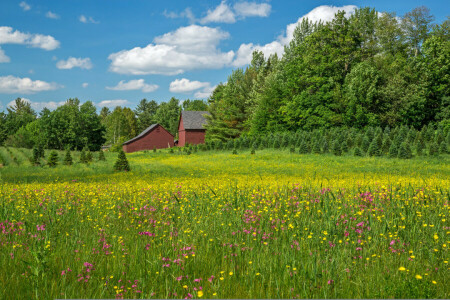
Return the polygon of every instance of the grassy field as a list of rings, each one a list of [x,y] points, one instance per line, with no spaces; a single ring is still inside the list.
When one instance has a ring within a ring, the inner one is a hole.
[[[0,273],[0,299],[105,298],[449,298],[449,248],[450,155],[435,158],[423,157],[406,160],[366,157],[291,154],[286,150],[262,150],[251,156],[248,150],[232,156],[231,152],[199,152],[187,155],[165,151],[128,154],[132,172],[114,173],[112,167],[118,154],[106,153],[107,161],[56,167],[33,167],[29,161],[31,150],[0,148],[0,154],[5,166],[0,169],[0,257],[2,269]],[[80,153],[73,153],[75,162]]]

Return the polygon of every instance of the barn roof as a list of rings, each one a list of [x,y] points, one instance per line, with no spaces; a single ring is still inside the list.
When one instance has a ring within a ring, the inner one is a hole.
[[[146,134],[150,132],[158,126],[161,126],[157,123],[151,125],[143,131],[140,134],[133,138],[123,143],[123,145],[125,145],[135,141],[146,135]]]
[[[185,130],[200,129],[206,129],[202,126],[208,122],[204,116],[205,114],[209,115],[211,114],[207,111],[182,111],[181,114],[183,122],[183,125]]]

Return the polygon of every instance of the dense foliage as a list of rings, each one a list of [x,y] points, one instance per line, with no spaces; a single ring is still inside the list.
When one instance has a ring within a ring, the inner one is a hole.
[[[337,13],[332,21],[327,23],[313,23],[305,18],[295,30],[293,39],[285,49],[284,55],[280,58],[275,55],[265,58],[262,52],[254,51],[252,62],[245,70],[239,69],[233,71],[225,84],[220,84],[214,91],[209,100],[211,115],[209,119],[207,140],[225,140],[238,137],[244,132],[254,133],[306,130],[344,126],[362,128],[369,126],[393,127],[401,124],[419,129],[425,125],[432,123],[450,126],[450,19],[432,26],[433,17],[427,8],[419,7],[399,18],[393,13],[381,13],[369,8],[359,8],[349,17],[342,12]]]

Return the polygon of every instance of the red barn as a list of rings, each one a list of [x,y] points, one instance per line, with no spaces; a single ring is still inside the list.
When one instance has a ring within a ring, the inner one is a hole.
[[[144,150],[160,149],[165,148],[169,148],[174,146],[174,136],[165,129],[159,124],[154,124],[150,126],[137,136],[130,140],[123,143],[123,152],[129,153]]]
[[[179,138],[178,142],[178,146],[182,147],[188,144],[203,144],[205,141],[205,136],[206,130],[203,126],[207,122],[204,115],[209,115],[209,112],[205,111],[182,111],[181,114],[178,127]]]

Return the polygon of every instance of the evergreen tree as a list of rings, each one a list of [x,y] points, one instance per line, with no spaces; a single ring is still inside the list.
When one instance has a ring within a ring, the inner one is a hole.
[[[438,156],[439,154],[439,145],[435,142],[431,142],[429,148],[429,156]]]
[[[233,155],[237,155],[238,153],[236,148],[234,148],[232,152]]]
[[[58,154],[54,149],[50,154],[48,159],[47,162],[48,166],[51,167],[55,167],[58,163]]]
[[[349,150],[349,148],[346,140],[344,140],[341,145],[341,148],[343,153],[347,153]]]
[[[85,148],[83,148],[80,153],[80,163],[87,163],[86,152],[85,153]]]
[[[322,152],[324,153],[328,153],[329,151],[329,145],[326,139],[324,139],[322,146]]]
[[[387,154],[389,153],[389,149],[391,145],[392,142],[389,136],[386,136],[383,142],[381,150],[381,154]]]
[[[357,146],[354,150],[354,156],[357,156],[361,157],[362,155],[361,149],[358,147]]]
[[[416,153],[418,156],[422,156],[424,151],[426,147],[423,139],[421,138],[417,140],[416,149]]]
[[[341,145],[340,145],[338,140],[335,140],[332,146],[332,150],[333,154],[337,156],[341,156],[342,154],[342,152]]]
[[[117,171],[130,171],[130,167],[124,151],[120,149],[117,160],[114,166],[114,170]]]
[[[33,148],[32,164],[36,166],[39,166],[40,164],[40,158],[41,158],[40,154],[39,149],[35,147],[36,148]]]
[[[64,158],[63,164],[66,165],[71,165],[73,164],[73,160],[71,154],[70,149],[71,148],[67,147],[66,152]]]
[[[366,134],[363,139],[361,145],[361,150],[365,153],[367,152],[371,142],[370,141],[369,137]]]
[[[93,155],[91,151],[89,150],[87,150],[86,155],[86,162],[89,163],[93,161]]]
[[[318,154],[320,154],[321,153],[320,142],[318,139],[314,144],[313,147],[313,153]]]
[[[448,152],[447,143],[444,141],[443,140],[440,144],[439,149],[439,153],[442,154],[447,154]]]
[[[408,159],[412,158],[412,152],[409,143],[405,142],[403,142],[400,146],[398,150],[398,158],[404,159]]]
[[[398,155],[398,151],[399,153],[397,145],[394,143],[392,143],[389,149],[388,157],[389,156],[391,158],[396,158]]]
[[[256,151],[255,148],[252,147],[251,152],[252,155],[255,154]]]
[[[309,149],[309,148],[306,142],[304,141],[303,141],[300,146],[299,149],[299,154],[306,154],[310,152]]]
[[[380,151],[378,147],[378,145],[375,139],[371,142],[371,143],[368,149],[367,154],[370,156],[379,156]]]
[[[104,156],[104,151],[100,150],[99,153],[98,157],[98,161],[106,161],[105,154]],[[172,153],[173,153],[173,149],[171,148],[172,149]]]
[[[295,148],[296,147],[292,146],[290,148],[290,153],[295,153]]]

